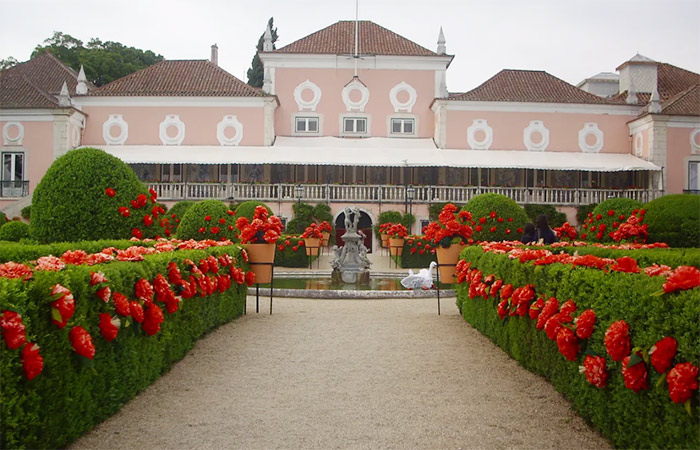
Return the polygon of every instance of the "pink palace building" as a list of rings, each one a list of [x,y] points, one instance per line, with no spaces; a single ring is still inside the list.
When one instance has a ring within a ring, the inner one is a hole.
[[[485,191],[503,194],[520,203],[554,204],[573,220],[576,206],[624,196],[645,202],[667,193],[700,192],[700,75],[638,55],[616,67],[617,73],[602,72],[573,86],[543,71],[504,69],[470,92],[448,92],[446,74],[454,55],[448,54],[442,29],[434,52],[370,21],[341,21],[273,51],[270,29],[266,30],[263,53],[264,88],[254,89],[217,66],[217,46],[212,46],[210,60],[166,60],[98,88],[89,85],[82,70],[77,74],[49,53],[0,72],[0,125],[2,129],[0,205],[11,217],[30,202],[33,190],[54,159],[76,147],[95,146],[123,160],[166,202],[215,198],[231,202],[253,199],[264,201],[282,218],[291,219],[293,202],[328,203],[339,222],[345,206],[356,205],[363,211],[362,229],[375,222],[380,211],[410,209],[416,217],[414,232],[428,219],[428,205],[437,202],[463,203]]]

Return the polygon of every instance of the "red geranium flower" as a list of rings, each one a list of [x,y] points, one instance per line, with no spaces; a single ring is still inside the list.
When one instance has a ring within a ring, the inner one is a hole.
[[[90,334],[85,329],[80,326],[74,326],[69,333],[69,338],[72,346],[75,352],[84,357],[89,359],[93,359],[95,354],[95,348]]]
[[[40,347],[34,343],[27,343],[22,350],[22,364],[24,373],[26,378],[31,381],[35,377],[43,371],[43,358],[39,353]]]
[[[105,189],[105,194],[110,197],[114,197],[116,194],[115,190],[113,188],[109,187]]]
[[[115,310],[118,314],[126,317],[131,314],[129,306],[129,302],[127,298],[122,294],[118,292],[115,292],[112,297],[115,306]]]
[[[562,323],[560,319],[560,313],[556,313],[549,318],[546,322],[544,328],[548,338],[551,340],[555,340],[559,332],[563,328]]]
[[[608,212],[608,216],[613,216],[615,215],[615,211],[613,210],[609,210]]]
[[[200,232],[198,233],[204,233],[206,232],[206,228],[204,227],[200,227],[198,231]]]
[[[583,366],[578,369],[585,374],[587,381],[597,388],[606,388],[608,375],[606,368],[606,359],[600,356],[586,355]]]
[[[673,292],[677,290],[686,290],[700,286],[700,271],[698,268],[691,266],[678,266],[668,277],[666,283],[664,283],[663,288],[664,292],[667,293]]]
[[[496,227],[494,226],[490,228],[490,232],[492,233],[496,232]]]
[[[150,336],[155,335],[160,329],[160,325],[164,320],[163,312],[160,307],[155,304],[151,302],[147,302],[147,308],[145,309],[144,318],[142,325],[143,330]]]
[[[579,345],[578,340],[574,333],[570,328],[562,327],[559,331],[556,337],[556,340],[559,351],[568,361],[574,361],[578,355],[579,349]]]
[[[617,271],[631,273],[639,273],[640,271],[636,260],[630,257],[625,256],[616,259],[616,264],[611,265],[610,270]]]
[[[147,214],[143,218],[143,222],[145,226],[150,226],[152,225],[154,221],[152,216]]]
[[[506,316],[508,312],[507,304],[507,300],[502,300],[498,305],[497,311],[499,318],[503,320]]]
[[[546,302],[540,314],[537,319],[536,329],[540,330],[544,329],[546,324],[550,318],[554,315],[559,308],[558,300],[554,297],[550,297]]]
[[[255,273],[251,271],[248,271],[245,275],[245,283],[249,286],[250,286],[255,283]]]
[[[8,348],[12,350],[21,347],[26,341],[25,326],[22,322],[21,315],[13,311],[5,310],[0,318],[0,326],[2,329],[2,333]]]
[[[142,279],[138,280],[135,286],[135,294],[137,298],[146,301],[152,301],[154,293],[153,287],[148,280],[142,278]]]
[[[692,391],[698,390],[698,368],[689,362],[685,362],[676,365],[668,374],[667,379],[669,392],[671,399],[674,403],[683,403],[692,397]]]
[[[106,286],[97,290],[95,294],[100,299],[105,303],[108,303],[110,299],[111,295],[111,289],[107,286]]]
[[[140,323],[144,322],[144,311],[142,305],[137,301],[129,301],[130,314],[132,318],[133,318],[135,322]]]
[[[111,316],[107,313],[99,313],[100,321],[99,326],[102,336],[109,342],[115,339],[118,333],[121,322],[117,316]]]
[[[219,218],[218,222],[221,224],[225,224],[226,223],[226,219],[222,218]]]
[[[540,314],[545,303],[544,299],[540,297],[535,302],[530,305],[529,313],[529,317],[533,320],[536,320]]]
[[[136,228],[133,228],[132,231],[132,236],[138,239],[142,239],[142,231]]]
[[[503,280],[499,279],[494,282],[490,289],[489,295],[492,297],[496,298],[497,295],[499,290],[500,290],[503,285]]]
[[[576,327],[576,334],[579,338],[584,339],[588,339],[592,334],[594,330],[594,326],[596,321],[596,314],[592,309],[588,309],[581,314],[575,321]]]
[[[218,234],[220,230],[219,227],[215,226],[210,229],[210,230],[212,234]]]
[[[226,213],[227,214],[231,216],[235,215],[235,212],[231,210],[227,210]]]
[[[507,285],[503,285],[500,291],[500,297],[502,300],[506,300],[510,298],[513,293],[514,290],[512,285],[510,284],[505,284]]]
[[[206,215],[204,219],[204,220],[208,222],[211,221],[212,217],[210,215]]]
[[[23,264],[10,261],[6,263],[0,264],[0,277],[11,278],[19,278],[25,281],[32,277],[32,269],[29,267]]]
[[[495,218],[497,217],[497,213],[495,211],[491,211],[489,215],[490,218]]]
[[[622,319],[611,324],[605,334],[604,341],[605,346],[608,353],[614,361],[620,361],[625,357],[629,355],[630,349],[629,335],[628,337],[629,328],[628,324]]]
[[[57,284],[52,287],[51,296],[58,299],[51,303],[52,311],[51,310],[52,318],[52,322],[60,328],[62,328],[66,326],[68,320],[73,316],[75,309],[75,302],[72,293],[66,288],[59,284]]]
[[[647,378],[647,370],[646,365],[643,360],[642,360],[630,367],[629,364],[630,356],[626,356],[622,361],[622,372],[625,386],[637,393],[643,389],[648,389]],[[641,352],[636,353],[639,355],[641,360]]]
[[[479,217],[479,223],[481,224],[485,224],[487,219],[485,217],[481,217],[480,219]]]
[[[675,357],[677,349],[677,341],[672,337],[664,337],[651,347],[649,353],[651,356],[651,362],[656,371],[660,373],[664,373],[671,367],[673,358]]]
[[[481,225],[476,225],[475,227],[475,231],[480,232],[481,232],[483,228],[482,227]]]

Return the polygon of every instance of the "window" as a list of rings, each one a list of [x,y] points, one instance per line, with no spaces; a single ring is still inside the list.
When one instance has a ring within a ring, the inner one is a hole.
[[[295,131],[298,133],[319,133],[319,117],[296,117],[295,122]]]
[[[182,164],[161,164],[160,167],[161,172],[161,176],[160,180],[163,182],[172,182],[174,183],[182,181]]]
[[[700,190],[700,161],[690,161],[688,164],[688,190]]]
[[[0,197],[20,197],[28,195],[26,188],[27,182],[24,181],[24,168],[25,164],[24,157],[24,153],[16,153],[2,153],[2,179]]]
[[[343,121],[343,129],[344,133],[351,134],[367,134],[367,118],[361,117],[346,117]]]
[[[415,119],[409,118],[391,118],[391,134],[407,134],[411,135],[414,134],[415,124]]]

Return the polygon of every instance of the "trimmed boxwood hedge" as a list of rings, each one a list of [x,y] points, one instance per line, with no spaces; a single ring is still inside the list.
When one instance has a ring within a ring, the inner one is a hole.
[[[135,282],[142,278],[153,280],[158,273],[168,276],[167,265],[174,260],[182,270],[184,258],[198,261],[209,255],[228,254],[242,261],[237,245],[199,250],[187,250],[147,256],[143,263],[117,262],[96,266],[70,266],[59,272],[35,272],[33,279],[25,282],[14,279],[0,278],[0,310],[12,309],[21,314],[28,342],[38,343],[44,362],[43,372],[30,381],[23,376],[20,350],[8,350],[3,338],[0,348],[2,355],[0,370],[2,389],[0,393],[0,418],[3,428],[0,437],[0,448],[62,448],[119,410],[129,400],[156,380],[189,351],[200,336],[242,314],[245,303],[247,287],[234,282],[229,290],[202,298],[195,297],[181,301],[179,310],[171,314],[164,311],[165,319],[157,335],[147,336],[137,327],[125,327],[126,318],[121,318],[122,326],[116,339],[109,343],[100,335],[98,313],[114,313],[114,302],[105,303],[98,299],[89,285],[91,271],[103,271],[113,292],[117,290],[133,300]],[[68,287],[75,299],[75,313],[65,328],[59,329],[51,323],[50,291],[55,283]],[[74,325],[81,325],[91,334],[96,350],[94,359],[87,367],[72,349],[68,335]]]
[[[650,202],[645,205],[646,213],[644,222],[648,224],[649,242],[664,242],[673,247],[700,247],[700,195],[692,194],[675,194],[661,197]]]
[[[531,204],[526,204],[524,207],[525,212],[531,222],[535,224],[538,217],[543,214],[547,216],[549,225],[551,228],[560,227],[563,223],[567,221],[566,214],[557,211],[555,207],[551,205]]]
[[[693,417],[689,416],[684,407],[671,401],[665,383],[656,387],[660,375],[649,366],[649,388],[636,394],[624,386],[620,363],[613,362],[606,352],[603,341],[605,332],[612,322],[623,319],[629,324],[632,348],[638,346],[648,349],[664,336],[673,336],[678,342],[677,362],[689,361],[697,365],[700,360],[698,341],[700,334],[700,288],[660,296],[656,295],[664,281],[661,277],[650,277],[643,274],[611,273],[581,267],[573,269],[565,265],[534,266],[532,262],[523,264],[504,255],[485,253],[478,246],[463,250],[462,256],[485,275],[492,274],[515,287],[533,283],[539,296],[554,296],[562,301],[573,299],[578,307],[575,317],[588,308],[594,308],[597,318],[592,338],[582,342],[581,352],[575,362],[568,361],[558,352],[556,343],[548,339],[544,331],[537,330],[534,321],[526,317],[507,317],[504,321],[498,318],[495,299],[468,298],[469,284],[459,285],[457,302],[464,318],[526,368],[547,378],[558,391],[567,397],[581,416],[592,424],[618,448],[700,448],[700,426],[697,419],[699,412],[696,395],[692,407]],[[609,376],[608,387],[601,389],[592,386],[578,370],[586,346],[597,354],[606,357]]]
[[[470,212],[474,221],[472,239],[476,241],[490,241],[519,240],[522,235],[522,228],[528,221],[525,211],[513,200],[503,195],[493,193],[479,194],[471,199],[462,209]],[[495,213],[495,217],[491,217],[491,213]],[[483,218],[483,223],[479,220]]]
[[[277,242],[277,247],[275,251],[275,256],[274,263],[276,267],[308,267],[309,263],[309,258],[303,245],[299,245],[299,242],[304,240],[298,237],[286,235],[283,235]],[[290,245],[286,245],[285,241],[289,241]],[[298,247],[296,251],[293,250],[294,247]],[[313,257],[314,261],[318,257]],[[331,251],[326,249],[323,251]]]
[[[177,235],[178,239],[188,240],[191,239],[200,240],[211,239],[216,240],[225,239],[236,240],[235,216],[225,203],[219,200],[212,199],[200,201],[196,203],[187,209],[179,224]]]
[[[261,206],[265,207],[268,211],[269,215],[274,215],[274,214],[268,205],[260,201],[252,200],[248,201],[245,201],[235,206],[236,217],[245,217],[249,219],[247,220],[252,220],[253,215],[256,207]]]
[[[429,268],[430,262],[434,261],[437,262],[437,256],[429,250],[426,250],[426,245],[430,244],[428,240],[415,237],[408,237],[404,242],[404,246],[402,251],[402,255],[400,259],[400,264],[402,268]],[[415,248],[415,252],[411,250]]]
[[[547,246],[545,247],[532,247],[535,248],[548,248],[555,253],[562,251],[573,255],[577,253],[581,255],[591,254],[599,257],[616,259],[625,256],[632,256],[638,263],[639,267],[646,267],[655,264],[665,264],[673,269],[681,265],[686,265],[700,268],[700,252],[695,249],[683,248],[659,248],[630,250],[601,247],[588,246],[584,247],[562,247],[552,248]]]
[[[20,262],[26,262],[34,260],[42,256],[51,255],[60,257],[66,250],[83,250],[88,253],[95,253],[99,252],[105,248],[112,247],[119,249],[125,249],[132,246],[152,246],[155,242],[146,242],[140,241],[136,242],[128,240],[99,240],[97,241],[65,242],[61,243],[43,244],[7,243],[0,244],[0,263],[4,263],[9,261]]]
[[[10,221],[1,226],[0,227],[0,241],[9,241],[18,242],[22,239],[29,237],[29,225],[23,222],[17,221]]]
[[[581,239],[589,242],[608,243],[612,243],[615,241],[608,235],[613,231],[631,215],[633,211],[642,209],[643,204],[635,200],[627,198],[613,198],[604,201],[597,205],[593,210],[589,219],[583,224],[580,235]],[[600,232],[600,225],[605,225],[605,230]],[[596,227],[593,232],[591,227]],[[613,215],[608,214],[612,211]],[[621,215],[624,218],[620,219]]]

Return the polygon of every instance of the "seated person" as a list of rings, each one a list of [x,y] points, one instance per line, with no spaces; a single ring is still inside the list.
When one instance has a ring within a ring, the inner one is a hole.
[[[543,215],[538,216],[536,223],[536,239],[538,242],[542,240],[544,244],[550,244],[558,241],[556,234],[548,225],[548,219],[546,215],[542,214]]]
[[[536,236],[536,229],[534,223],[527,223],[524,227],[524,233],[521,239],[520,239],[522,243],[527,244],[534,243],[537,241]]]

